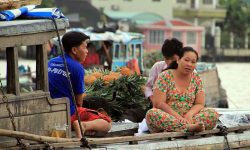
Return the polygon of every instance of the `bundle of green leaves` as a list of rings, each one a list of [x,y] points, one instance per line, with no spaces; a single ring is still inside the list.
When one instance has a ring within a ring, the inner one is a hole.
[[[109,110],[108,111],[113,121],[120,121],[123,119],[122,116],[125,111],[131,109],[135,109],[146,110],[149,106],[149,101],[145,99],[144,95],[143,88],[146,82],[145,78],[135,73],[134,74],[126,75],[118,71],[118,72],[105,71],[98,74],[103,74],[103,76],[98,78],[91,84],[86,85],[86,91],[87,97],[97,97],[101,98],[106,101],[109,106]],[[99,101],[95,101],[96,104]],[[107,83],[107,79],[109,80]],[[95,74],[97,74],[96,71]],[[117,76],[115,77],[112,76]]]

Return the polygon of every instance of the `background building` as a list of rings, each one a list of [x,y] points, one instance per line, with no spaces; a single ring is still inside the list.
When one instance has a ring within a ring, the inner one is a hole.
[[[103,8],[105,12],[106,11],[110,11],[111,10],[116,11],[120,11],[139,12],[148,12],[155,13],[161,16],[171,19],[173,15],[172,14],[172,6],[174,1],[172,0],[91,0],[92,5],[99,9]]]
[[[203,35],[204,28],[200,26],[195,26],[187,22],[185,22],[181,20],[176,19],[172,19],[170,20],[163,20],[159,22],[147,25],[140,25],[139,27],[142,31],[146,38],[144,44],[146,51],[151,52],[161,49],[162,45],[162,44],[166,38],[176,38],[181,41],[182,41],[184,46],[190,46],[192,47],[201,55]]]
[[[204,48],[208,49],[212,49],[216,47],[219,48],[220,46],[220,28],[217,24],[220,22],[223,22],[226,15],[226,9],[223,8],[219,6],[218,1],[219,0],[175,0],[174,4],[173,5],[173,17],[182,19],[192,23],[195,25],[203,26],[205,29],[205,35]]]
[[[195,26],[203,26],[205,30],[204,31],[201,46],[203,48],[214,50],[216,46],[216,48],[220,48],[220,28],[217,24],[223,21],[225,17],[226,13],[225,9],[219,6],[218,0],[142,0],[100,0],[91,0],[92,5],[100,9],[102,8],[107,15],[112,18],[111,14],[115,14],[114,10],[117,12],[126,11],[130,13],[137,12],[150,12],[161,16],[167,20],[171,20],[172,18],[179,19],[183,20],[192,24]]]

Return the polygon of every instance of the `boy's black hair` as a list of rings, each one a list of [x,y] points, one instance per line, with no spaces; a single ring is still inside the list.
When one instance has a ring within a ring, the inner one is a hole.
[[[70,31],[63,35],[62,40],[62,42],[64,49],[65,52],[68,53],[71,51],[72,47],[76,47],[81,45],[83,41],[87,40],[85,39],[90,39],[90,37],[81,32],[74,31]]]
[[[162,53],[165,58],[171,57],[176,54],[177,55],[179,55],[179,52],[182,47],[183,47],[183,43],[178,40],[179,39],[173,38],[171,39],[167,39],[165,40],[163,45],[162,46],[162,50],[161,48]]]

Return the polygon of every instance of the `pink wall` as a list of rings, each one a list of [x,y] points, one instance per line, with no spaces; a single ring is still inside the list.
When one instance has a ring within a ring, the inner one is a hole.
[[[154,27],[152,27],[148,26],[150,27],[145,27],[141,28],[145,37],[144,46],[145,52],[153,52],[161,49],[162,44],[155,44],[149,43],[149,36],[150,30],[164,30],[164,39],[168,38],[172,38],[173,34],[172,36],[173,31],[177,31],[182,32],[182,37],[181,41],[183,42],[184,46],[190,46],[197,50],[197,51],[201,56],[202,42],[202,36],[203,28],[199,27],[185,27],[181,28],[181,27],[176,28],[176,27],[171,28],[165,27],[166,28],[158,27],[160,28]],[[196,32],[196,43],[187,45],[187,32],[189,31]]]

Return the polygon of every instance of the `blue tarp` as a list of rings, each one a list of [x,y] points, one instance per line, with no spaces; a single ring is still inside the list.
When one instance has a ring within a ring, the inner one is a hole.
[[[55,18],[53,19],[65,18],[65,17],[62,13],[58,8],[34,8],[37,6],[33,5],[26,5],[28,6],[24,6],[17,9],[1,11],[0,14],[0,21],[10,21],[15,19],[19,17],[24,18]]]

